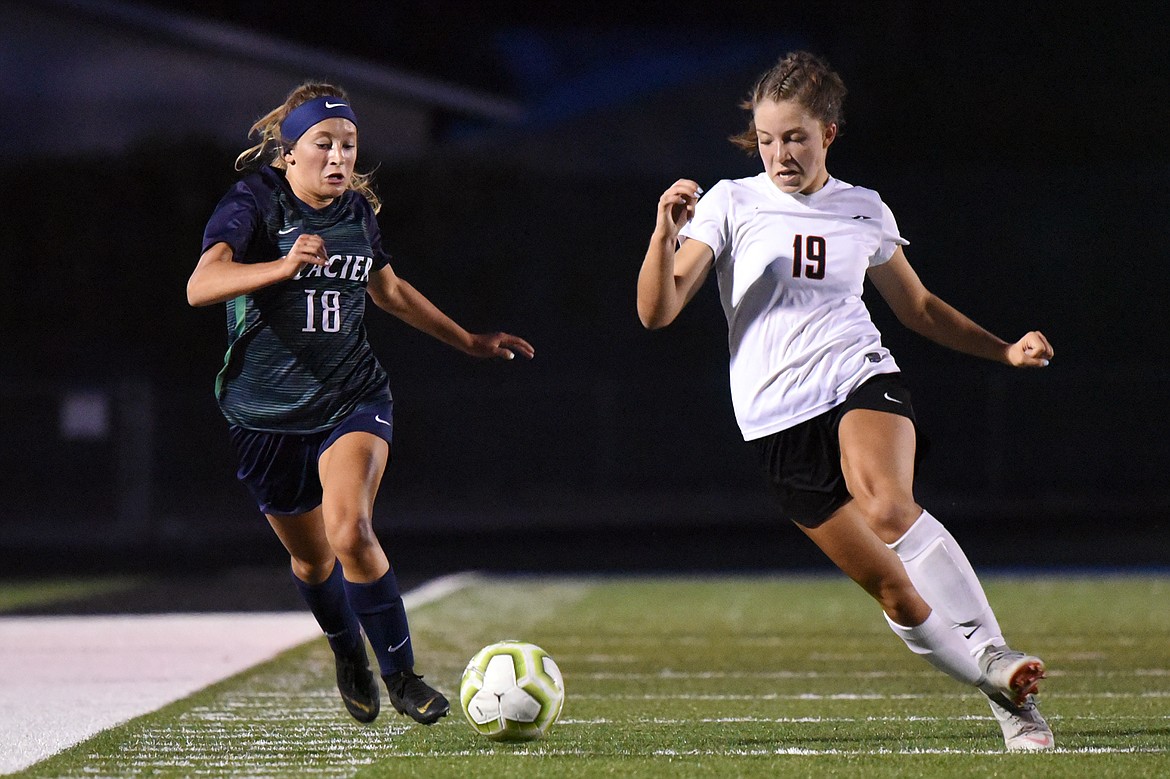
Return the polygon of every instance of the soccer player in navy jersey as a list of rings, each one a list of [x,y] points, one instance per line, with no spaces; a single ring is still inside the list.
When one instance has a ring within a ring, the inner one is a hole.
[[[369,346],[363,321],[367,294],[376,305],[414,327],[474,357],[512,359],[517,353],[531,359],[535,351],[524,339],[505,333],[470,334],[392,270],[375,216],[380,206],[365,175],[357,173],[358,121],[345,92],[334,85],[304,83],[250,129],[260,142],[238,156],[237,169],[249,171],[221,200],[206,226],[200,259],[187,284],[188,301],[193,307],[226,302],[228,350],[214,390],[238,458],[238,473],[290,555],[293,578],[334,652],[338,687],[348,712],[360,722],[373,722],[380,709],[379,687],[369,667],[362,631],[368,637],[395,710],[427,725],[450,712],[448,700],[416,674],[407,618],[395,573],[372,528],[373,502],[389,458],[393,419],[388,377]]]
[[[729,329],[731,395],[743,437],[754,446],[786,517],[794,521],[831,560],[879,602],[893,631],[915,652],[959,681],[980,688],[987,696],[1009,751],[1053,749],[1053,735],[1032,698],[1045,667],[1039,658],[1009,649],[975,572],[950,532],[913,498],[917,432],[909,393],[860,296],[867,276],[904,325],[949,348],[1016,367],[1047,366],[1054,352],[1043,334],[1034,330],[1011,344],[990,333],[928,291],[908,263],[894,216],[876,192],[830,177],[825,157],[841,126],[845,85],[824,61],[805,51],[787,55],[760,77],[744,107],[752,112],[748,130],[732,140],[761,159],[764,171],[750,178],[720,181],[704,195],[695,181],[681,178],[659,197],[656,226],[637,281],[638,315],[648,329],[670,325],[714,268]]]

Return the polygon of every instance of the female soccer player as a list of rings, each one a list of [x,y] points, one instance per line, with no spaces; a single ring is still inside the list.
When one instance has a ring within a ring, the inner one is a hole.
[[[695,181],[680,178],[659,199],[656,225],[638,278],[637,305],[642,324],[652,329],[670,325],[714,268],[729,329],[730,379],[735,413],[744,437],[756,449],[786,517],[792,519],[833,562],[879,602],[893,631],[914,651],[951,676],[986,693],[1010,751],[1051,749],[1054,737],[1032,698],[1045,671],[1041,659],[1008,649],[980,583],[955,539],[913,496],[916,435],[910,396],[861,299],[866,275],[905,326],[951,349],[1018,367],[1046,366],[1054,352],[1041,332],[1029,332],[1014,344],[998,339],[928,291],[907,261],[893,215],[875,192],[830,177],[825,156],[841,128],[845,85],[824,61],[806,52],[790,53],[760,77],[744,107],[752,112],[749,127],[732,141],[759,154],[765,171],[751,178],[719,181],[705,196]]]
[[[305,83],[250,129],[260,142],[238,156],[236,169],[251,171],[220,200],[205,230],[200,259],[188,283],[188,301],[195,306],[227,302],[228,351],[214,389],[239,461],[238,477],[247,486],[290,555],[294,581],[325,634],[335,655],[338,686],[346,708],[359,722],[372,722],[380,710],[378,685],[369,668],[362,630],[369,639],[395,709],[426,725],[449,713],[449,701],[416,675],[407,618],[394,571],[372,528],[373,503],[389,457],[392,429],[392,401],[386,374],[368,345],[363,320],[367,293],[377,306],[416,328],[474,357],[534,357],[527,341],[505,333],[469,334],[391,269],[375,216],[380,206],[365,175],[357,173],[358,121],[344,90],[328,84]]]

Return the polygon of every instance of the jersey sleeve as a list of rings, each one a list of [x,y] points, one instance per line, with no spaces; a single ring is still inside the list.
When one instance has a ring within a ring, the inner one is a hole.
[[[208,222],[204,232],[201,253],[220,242],[226,243],[232,248],[234,258],[241,259],[244,255],[260,220],[257,204],[254,194],[245,181],[240,181],[220,200]]]
[[[701,197],[696,205],[694,217],[680,230],[680,239],[692,238],[702,242],[711,248],[715,257],[719,257],[727,246],[730,238],[729,220],[728,215],[730,200],[730,192],[724,182],[720,181],[711,190]]]
[[[379,270],[389,264],[392,258],[383,246],[381,230],[375,213],[372,207],[364,197],[359,196],[360,206],[362,210],[362,216],[365,223],[373,260],[372,270]]]
[[[890,208],[882,200],[880,204],[881,214],[881,228],[882,234],[879,249],[870,259],[869,263],[871,267],[882,264],[890,260],[898,246],[908,245],[909,241],[903,238],[900,234],[894,217]]]

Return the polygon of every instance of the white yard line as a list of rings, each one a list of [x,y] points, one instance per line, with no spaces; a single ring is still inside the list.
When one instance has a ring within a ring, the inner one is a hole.
[[[320,635],[320,631],[308,611],[283,613],[227,613],[56,617],[0,617],[0,773],[11,773],[36,763],[99,732],[155,710]],[[436,579],[403,596],[409,609],[464,588],[472,577],[460,575]]]

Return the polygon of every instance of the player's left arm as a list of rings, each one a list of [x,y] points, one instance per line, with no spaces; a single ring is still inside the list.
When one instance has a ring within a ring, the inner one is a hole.
[[[371,274],[367,287],[368,294],[377,306],[417,329],[441,341],[474,357],[513,359],[516,353],[531,359],[534,355],[534,348],[524,339],[503,332],[474,334],[469,332],[446,315],[413,286],[396,275],[389,264]]]
[[[1031,331],[1014,343],[1008,343],[983,328],[928,290],[909,263],[901,247],[897,247],[891,259],[868,270],[868,277],[904,326],[944,346],[968,354],[1017,367],[1045,367],[1055,352],[1041,331]]]

